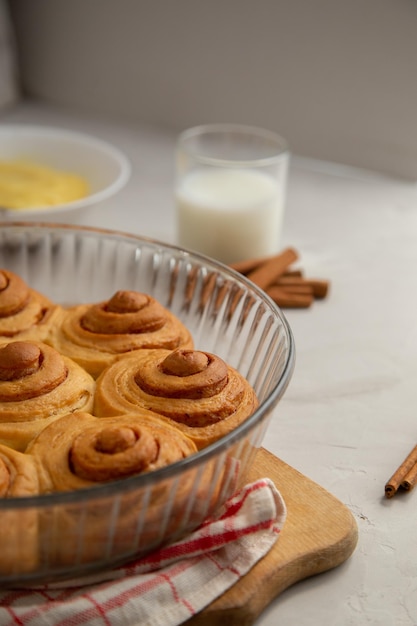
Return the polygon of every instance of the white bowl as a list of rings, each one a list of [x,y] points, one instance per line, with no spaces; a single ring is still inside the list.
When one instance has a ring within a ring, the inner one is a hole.
[[[0,208],[0,219],[7,220],[26,219],[44,219],[53,220],[58,216],[96,205],[112,196],[126,184],[130,176],[131,168],[129,160],[122,152],[107,142],[84,133],[46,126],[23,124],[0,124],[0,160],[24,159],[59,170],[66,171],[79,175],[87,180],[91,192],[83,199],[54,206],[19,209]]]

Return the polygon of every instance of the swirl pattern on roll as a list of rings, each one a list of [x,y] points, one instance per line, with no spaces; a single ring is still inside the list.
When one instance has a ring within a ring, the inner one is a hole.
[[[77,362],[96,378],[107,365],[125,354],[140,349],[161,348],[172,349],[179,347],[192,347],[193,343],[190,332],[179,319],[152,297],[140,292],[119,290],[109,300],[94,304],[77,305],[66,310],[51,340],[53,346]]]
[[[14,341],[0,346],[0,442],[23,452],[31,439],[43,428],[61,415],[77,410],[91,410],[95,388],[95,380],[77,364],[70,359],[60,354],[52,347],[41,342],[29,341]]]
[[[197,451],[195,444],[178,430],[165,423],[158,417],[142,409],[134,414],[103,418],[99,418],[85,412],[78,412],[64,416],[49,425],[28,446],[27,453],[34,457],[40,469],[42,492],[67,491],[89,487],[153,471],[181,460]]]
[[[37,465],[41,491],[45,493],[60,492],[72,492],[86,488],[93,489],[83,502],[82,527],[84,532],[80,534],[80,514],[77,508],[73,514],[70,506],[63,509],[59,507],[49,510],[45,518],[42,551],[45,562],[61,565],[92,562],[105,564],[111,554],[120,559],[125,554],[131,554],[140,547],[149,550],[166,538],[172,538],[182,519],[191,493],[196,498],[195,473],[182,472],[179,480],[171,479],[145,482],[141,487],[129,488],[128,480],[150,474],[198,452],[194,443],[177,430],[164,423],[160,418],[139,410],[135,415],[126,415],[109,418],[98,418],[84,412],[73,413],[62,417],[45,428],[28,446],[27,453]],[[97,488],[98,497],[94,497],[94,488],[120,480],[125,483],[107,497]]]
[[[13,339],[31,339],[45,341],[58,318],[61,307],[54,303],[43,294],[31,288],[27,284],[20,276],[6,269],[0,269],[0,341],[9,341]]]
[[[258,404],[254,390],[238,371],[223,361],[220,357],[207,352],[185,349],[170,350],[144,350],[128,357],[122,362],[117,362],[107,368],[97,380],[94,408],[95,414],[105,416],[134,411],[139,407],[155,412],[195,441],[198,448],[203,448],[228,433],[253,413]]]

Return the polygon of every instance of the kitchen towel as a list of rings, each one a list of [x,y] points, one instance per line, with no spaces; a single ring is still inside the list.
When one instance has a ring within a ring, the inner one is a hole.
[[[145,557],[121,567],[86,578],[41,586],[31,589],[14,589],[0,591],[0,625],[5,626],[129,626],[177,626],[199,612],[233,585],[267,554],[277,540],[286,519],[286,507],[281,495],[271,480],[265,477],[247,485],[225,503],[215,518],[208,519],[195,531],[183,539],[160,549]]]

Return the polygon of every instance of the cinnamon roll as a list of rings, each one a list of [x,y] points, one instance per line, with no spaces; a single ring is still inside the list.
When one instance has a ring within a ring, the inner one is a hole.
[[[0,442],[23,452],[30,440],[42,429],[61,415],[78,410],[88,410],[92,409],[95,384],[94,379],[77,364],[67,357],[61,355],[52,347],[41,342],[31,341],[14,341],[0,346]]]
[[[41,293],[29,287],[20,276],[6,269],[0,269],[0,341],[23,340],[31,339],[45,341],[58,318],[61,307],[51,301]]]
[[[34,508],[29,507],[17,508],[13,510],[0,510],[1,521],[0,528],[0,573],[14,576],[35,570],[38,565],[38,516]],[[5,446],[0,445],[0,500],[5,499],[38,495],[39,491],[38,479],[34,461],[31,457]]]
[[[197,452],[196,446],[182,433],[146,411],[139,411],[134,415],[126,415],[99,419],[84,411],[64,416],[49,425],[28,445],[27,454],[33,457],[38,468],[41,492],[62,492],[90,488],[154,471],[181,460]],[[193,483],[182,476],[177,491],[172,493],[172,482],[160,480],[156,485],[150,481],[141,491],[136,487],[133,491],[122,487],[106,496],[99,489],[96,498],[93,490],[84,501],[82,510],[50,511],[45,519],[46,535],[43,551],[48,562],[59,564],[106,561],[110,556],[122,557],[149,548],[160,541],[160,534],[172,535]],[[80,524],[83,525],[83,542],[80,542]],[[171,500],[171,507],[166,506]]]
[[[54,347],[77,362],[96,378],[105,367],[126,353],[140,349],[160,348],[173,349],[177,347],[193,347],[191,334],[178,318],[151,296],[135,291],[117,291],[109,300],[95,304],[76,305],[65,310],[53,336],[51,343]]]
[[[101,418],[80,411],[60,417],[42,430],[27,448],[27,453],[35,458],[40,468],[40,487],[42,492],[70,491],[90,487],[159,469],[182,459],[197,451],[195,444],[177,429],[163,422],[160,417],[144,410],[138,410],[135,414]]]
[[[137,410],[142,407],[160,415],[194,441],[199,449],[203,448],[217,440],[232,430],[253,413],[258,405],[258,400],[252,387],[242,375],[216,355],[206,352],[179,348],[173,351],[167,350],[143,350],[113,364],[103,371],[97,381],[94,405],[94,414],[101,416],[109,416]]]

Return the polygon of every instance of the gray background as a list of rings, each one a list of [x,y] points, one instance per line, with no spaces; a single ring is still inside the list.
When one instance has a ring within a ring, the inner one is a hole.
[[[287,138],[293,153],[379,171],[413,180],[417,180],[417,62],[417,2],[412,0],[72,0],[10,0],[10,8],[16,30],[23,95],[66,107],[178,130],[200,123],[230,121],[254,124],[276,130]]]

